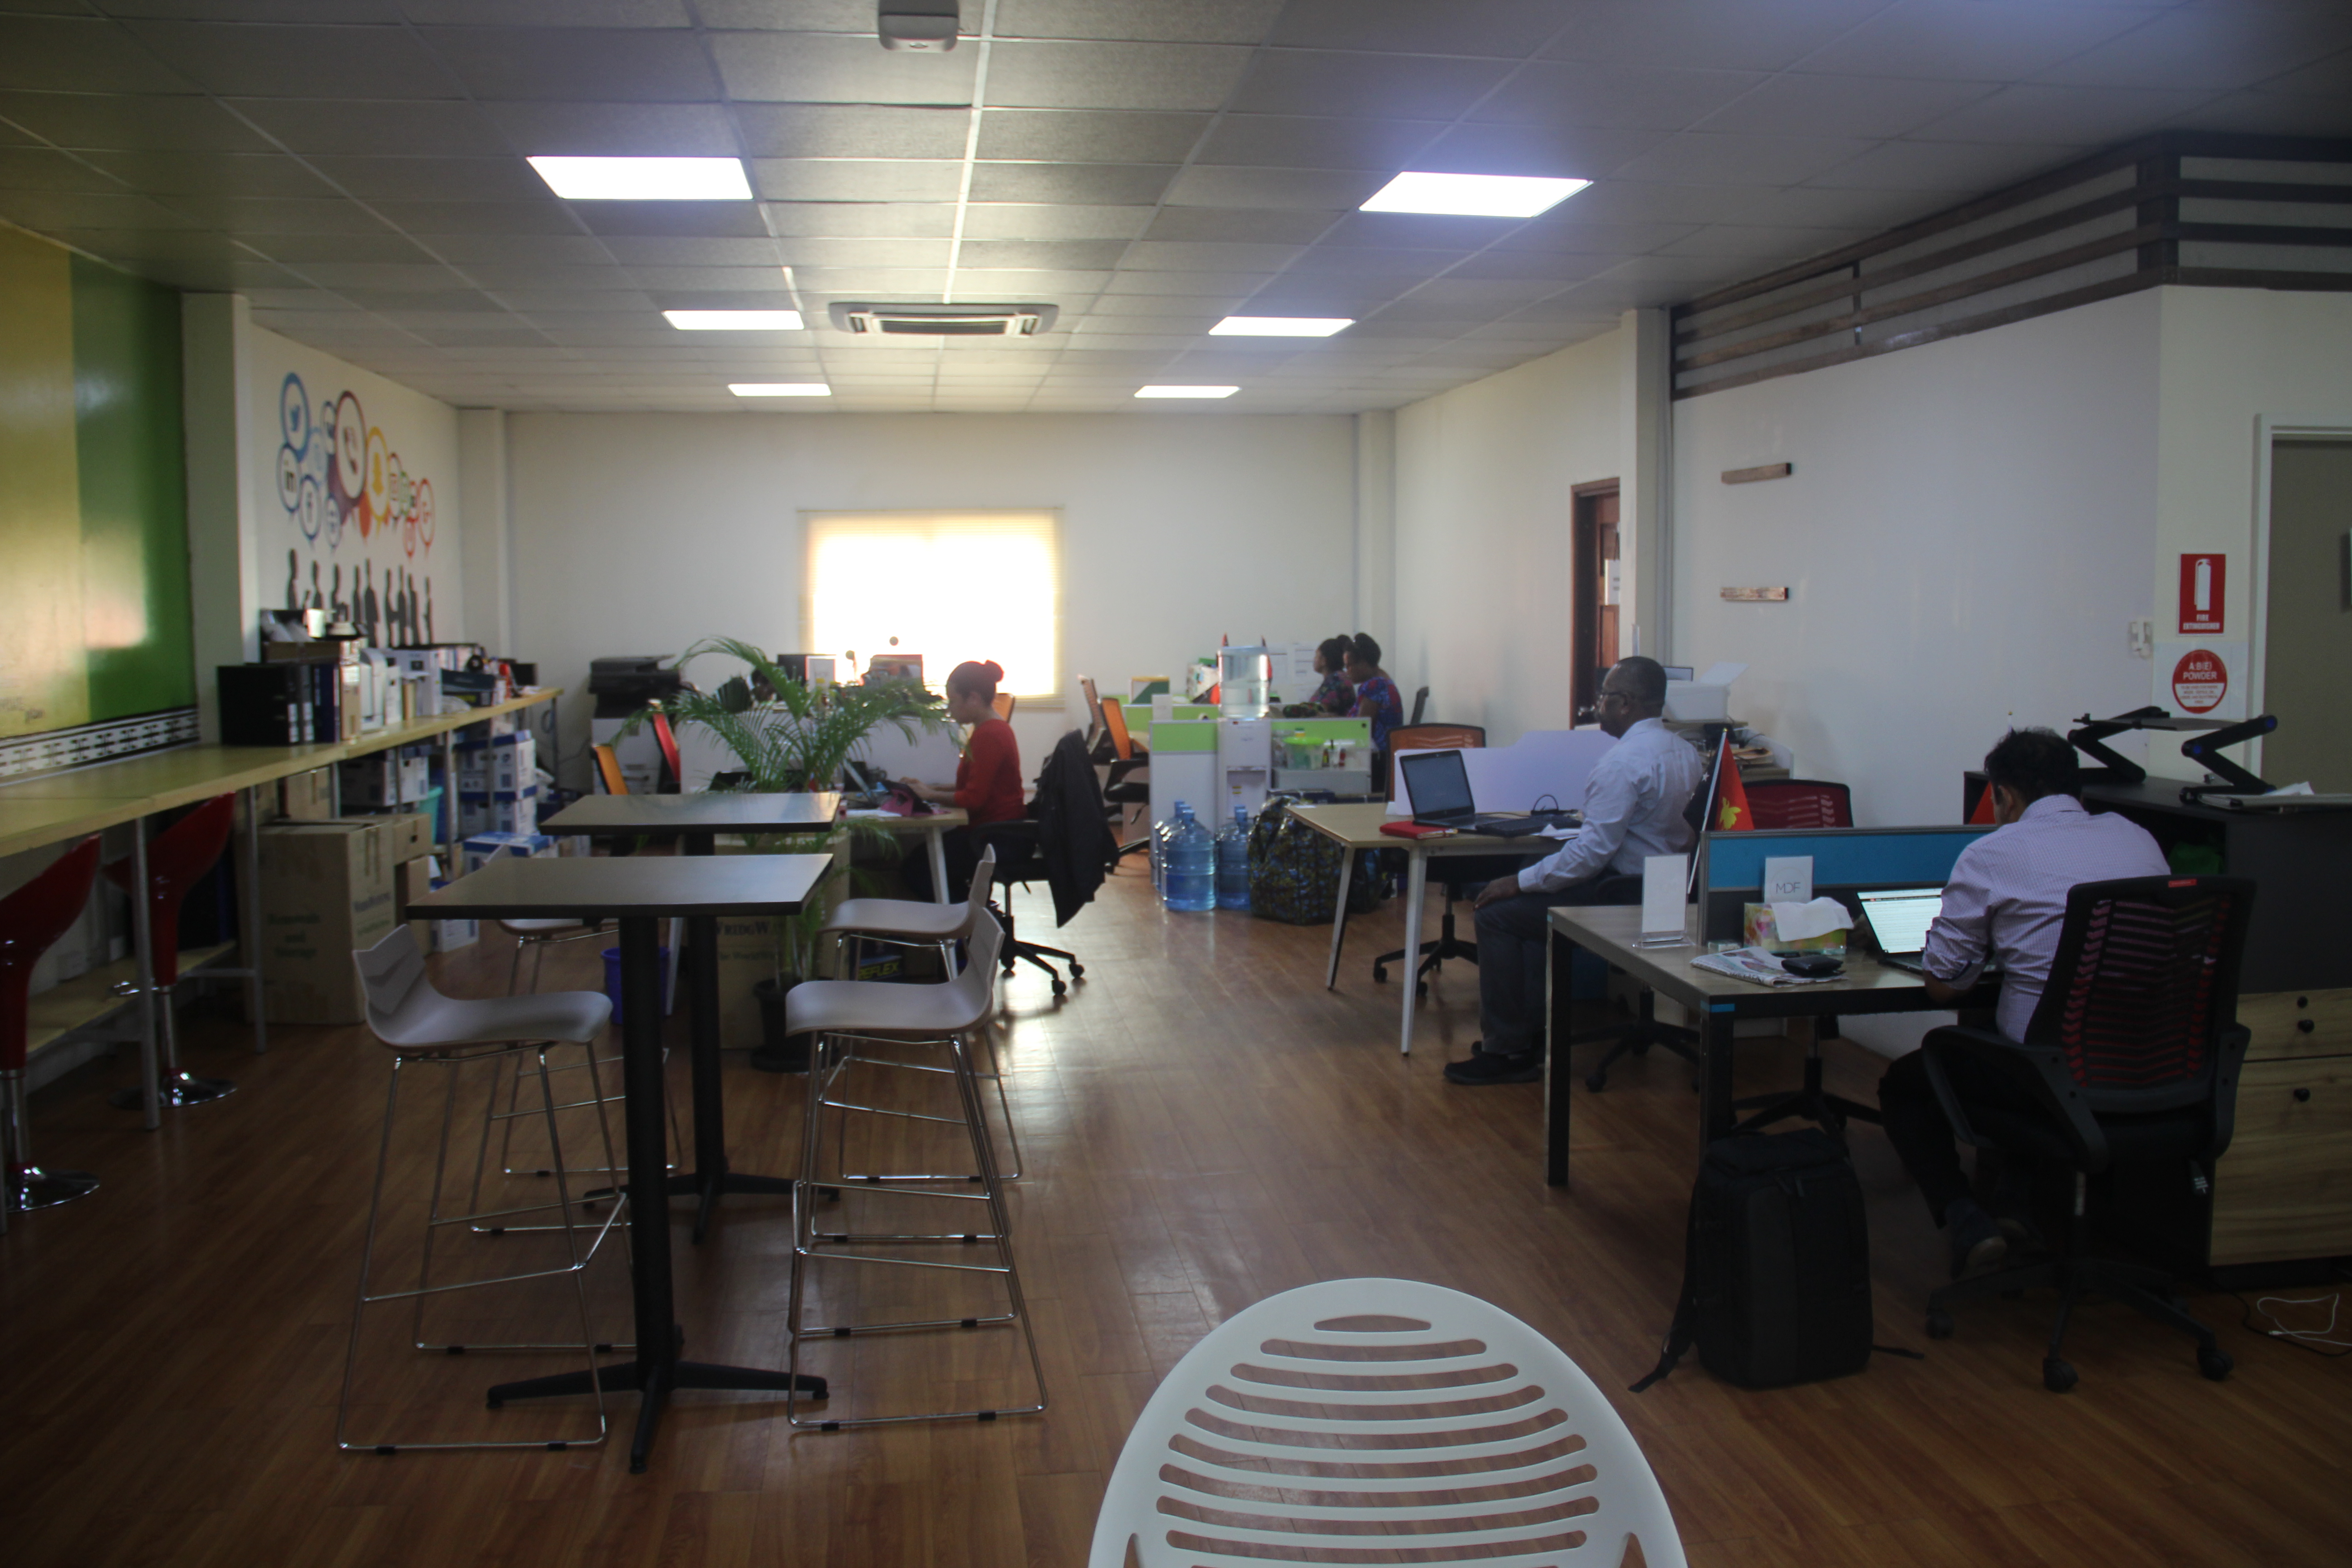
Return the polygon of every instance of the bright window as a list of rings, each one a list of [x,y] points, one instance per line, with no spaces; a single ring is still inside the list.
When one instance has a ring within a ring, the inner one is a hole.
[[[1001,689],[1025,699],[1061,698],[1059,512],[1043,510],[803,512],[806,551],[803,625],[810,651],[854,656],[851,679],[877,657],[922,655],[926,681],[937,688],[961,661],[994,659],[1006,672]]]

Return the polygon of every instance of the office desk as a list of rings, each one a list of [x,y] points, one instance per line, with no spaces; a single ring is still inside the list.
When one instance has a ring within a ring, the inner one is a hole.
[[[643,1471],[660,1413],[671,1390],[688,1387],[784,1391],[794,1386],[788,1373],[683,1361],[673,1294],[668,1198],[675,1188],[667,1171],[661,1046],[658,922],[665,918],[775,917],[797,914],[833,867],[830,856],[764,856],[500,858],[412,903],[411,908],[462,919],[618,919],[623,981],[622,1045],[635,1358],[595,1373],[604,1387],[637,1389],[643,1397],[630,1458],[632,1472]],[[595,1385],[589,1372],[573,1372],[498,1385],[488,1391],[489,1401],[588,1394]],[[802,1379],[801,1390],[824,1398],[823,1379]]]
[[[1957,1004],[1930,1000],[1922,979],[1850,951],[1844,971],[1834,982],[1772,988],[1694,968],[1690,961],[1706,951],[1697,939],[1696,910],[1690,911],[1682,945],[1665,948],[1636,948],[1642,915],[1638,907],[1558,907],[1549,913],[1549,998],[1545,1079],[1547,1184],[1568,1186],[1570,1085],[1573,1075],[1563,1042],[1570,1033],[1568,953],[1580,946],[1688,1010],[1701,1042],[1699,1146],[1730,1132],[1738,1121],[1732,1103],[1734,1025],[1740,1020],[1935,1011],[1990,1004],[1998,986],[1990,985]]]
[[[1408,856],[1404,950],[1407,956],[1402,1002],[1400,1052],[1409,1056],[1416,1009],[1418,956],[1428,861],[1433,858],[1517,855],[1532,860],[1558,850],[1559,841],[1538,837],[1507,839],[1475,834],[1456,834],[1431,839],[1409,839],[1387,836],[1379,831],[1383,823],[1402,819],[1390,816],[1384,803],[1290,807],[1290,813],[1315,831],[1342,846],[1343,853],[1327,975],[1327,989],[1334,988],[1347,920],[1347,906],[1356,850],[1402,849]]]
[[[927,816],[900,816],[887,812],[853,811],[850,817],[863,826],[877,828],[900,838],[919,834],[925,837],[930,871],[934,902],[950,902],[943,838],[948,832],[968,825],[968,814],[960,808],[937,807]]]
[[[830,792],[786,794],[701,792],[680,795],[586,795],[551,818],[545,826],[562,834],[612,837],[659,833],[682,834],[687,858],[712,857],[718,834],[829,834],[839,816],[839,795]],[[668,1178],[671,1194],[694,1194],[698,1201],[692,1239],[702,1242],[718,1199],[726,1193],[787,1194],[793,1189],[790,1179],[732,1173],[726,1153],[720,1065],[720,1002],[717,956],[718,916],[711,913],[686,917],[693,956],[688,980],[691,1076],[695,1151],[695,1170]]]

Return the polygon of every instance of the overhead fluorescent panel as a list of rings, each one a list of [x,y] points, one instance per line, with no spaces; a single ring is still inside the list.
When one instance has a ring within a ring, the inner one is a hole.
[[[569,200],[688,201],[750,200],[753,195],[740,159],[708,157],[630,157],[531,156],[528,161],[557,196]]]
[[[1400,174],[1361,205],[1362,211],[1522,218],[1536,216],[1592,184],[1582,179],[1407,172]]]

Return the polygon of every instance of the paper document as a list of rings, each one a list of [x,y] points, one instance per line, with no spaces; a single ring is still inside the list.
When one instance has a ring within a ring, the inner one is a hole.
[[[1832,931],[1851,930],[1854,919],[1838,900],[1825,896],[1804,902],[1773,902],[1771,906],[1775,932],[1783,941],[1793,942],[1823,936]]]
[[[1678,942],[1685,933],[1687,855],[1649,857],[1644,859],[1642,906],[1642,933],[1644,940],[1669,935]]]
[[[1696,956],[1690,961],[1693,966],[1707,972],[1769,986],[1785,986],[1823,984],[1842,976],[1804,977],[1791,973],[1783,967],[1779,958],[1765,949],[1750,947]]]
[[[1536,836],[1558,841],[1564,841],[1572,837],[1580,831],[1578,826],[1568,825],[1560,825],[1536,829]]]

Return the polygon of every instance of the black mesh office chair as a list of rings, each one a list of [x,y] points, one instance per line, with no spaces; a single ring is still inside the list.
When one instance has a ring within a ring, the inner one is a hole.
[[[2073,1205],[2064,1256],[1959,1280],[1931,1294],[1926,1328],[1931,1338],[1949,1337],[1955,1327],[1949,1309],[1957,1302],[2049,1286],[2062,1292],[2042,1366],[2045,1387],[2061,1394],[2076,1385],[2077,1372],[2060,1353],[2073,1308],[2084,1295],[2104,1296],[2195,1338],[2200,1373],[2218,1382],[2233,1368],[2210,1328],[2189,1314],[2160,1270],[2089,1257],[2085,1204],[2089,1177],[2116,1167],[2155,1168],[2185,1186],[2209,1171],[2231,1142],[2236,1080],[2251,1037],[2234,1022],[2239,968],[2255,885],[2248,879],[2152,877],[2080,884],[2072,889],[2049,981],[2020,1043],[1986,1028],[1939,1027],[1925,1038],[1927,1076],[1961,1142],[2072,1171]]]
[[[1081,732],[1074,728],[1061,738],[1037,778],[1027,817],[972,828],[976,848],[996,850],[996,883],[1026,885],[1042,876],[1054,898],[1057,928],[1067,923],[1094,897],[1117,848],[1104,816],[1103,801]],[[1083,978],[1084,968],[1071,952],[1019,940],[1008,900],[990,904],[1006,935],[999,961],[1008,975],[1019,961],[1031,963],[1050,975],[1052,995],[1066,995],[1068,987],[1050,960],[1067,963],[1071,979]]]

